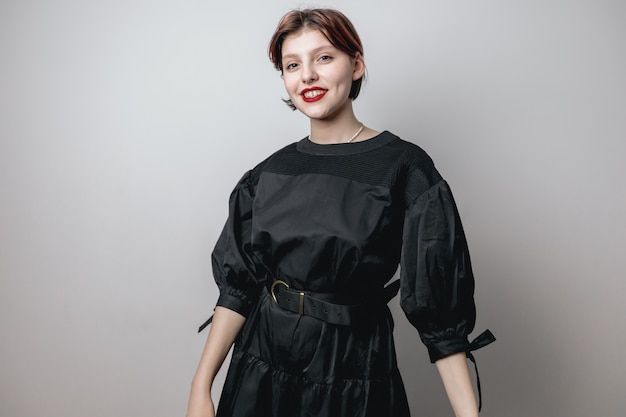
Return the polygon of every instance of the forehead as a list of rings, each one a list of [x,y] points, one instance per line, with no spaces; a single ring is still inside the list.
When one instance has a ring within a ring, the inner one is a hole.
[[[284,39],[282,47],[282,58],[294,56],[304,55],[322,48],[330,48],[335,49],[322,32],[316,29],[305,29],[289,35]]]

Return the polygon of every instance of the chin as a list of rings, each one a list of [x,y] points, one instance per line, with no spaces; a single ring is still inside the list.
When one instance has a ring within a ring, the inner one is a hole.
[[[304,107],[297,107],[299,111],[310,119],[319,120],[331,119],[342,113],[343,108],[335,109],[330,109],[326,108],[320,109],[314,109],[308,108]]]
[[[325,112],[316,111],[312,111],[309,109],[298,107],[297,106],[298,111],[307,117],[311,119],[318,120],[322,120],[328,117],[329,115]]]

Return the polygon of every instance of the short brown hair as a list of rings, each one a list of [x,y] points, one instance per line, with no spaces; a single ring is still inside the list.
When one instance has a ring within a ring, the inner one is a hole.
[[[320,8],[314,9],[291,10],[282,17],[271,39],[268,50],[270,59],[276,69],[282,73],[283,69],[282,60],[282,47],[284,40],[287,36],[307,28],[319,30],[334,47],[354,58],[359,54],[363,57],[363,47],[359,36],[350,20],[342,13],[335,9]],[[362,85],[363,77],[352,82],[349,98],[353,100],[358,96]],[[284,100],[287,105],[294,110],[297,109],[290,100]]]

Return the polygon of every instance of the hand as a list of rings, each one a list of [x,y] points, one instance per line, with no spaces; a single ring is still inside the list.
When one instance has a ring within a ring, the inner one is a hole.
[[[204,394],[191,394],[189,402],[186,417],[215,417],[215,411],[213,402],[211,397],[208,392]]]

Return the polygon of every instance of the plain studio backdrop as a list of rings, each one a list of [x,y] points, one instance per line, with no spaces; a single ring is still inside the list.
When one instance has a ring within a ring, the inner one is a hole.
[[[307,135],[308,121],[282,104],[283,82],[266,57],[266,46],[281,14],[302,4],[289,1],[139,0],[86,1],[3,0],[0,4],[0,409],[1,417],[68,417],[183,416],[189,387],[207,333],[196,334],[196,327],[212,312],[218,293],[211,274],[210,253],[226,218],[228,194],[241,175],[272,152]],[[625,409],[626,233],[626,2],[603,0],[352,1],[315,2],[341,9],[353,20],[363,39],[369,79],[355,105],[358,118],[377,130],[386,129],[425,148],[453,188],[465,226],[477,280],[478,321],[475,334],[490,327],[499,341],[476,353],[484,391],[484,416],[527,417],[622,417]],[[453,416],[441,383],[415,330],[409,324],[393,299],[399,360],[414,416]],[[224,376],[221,372],[214,391],[217,399]]]

